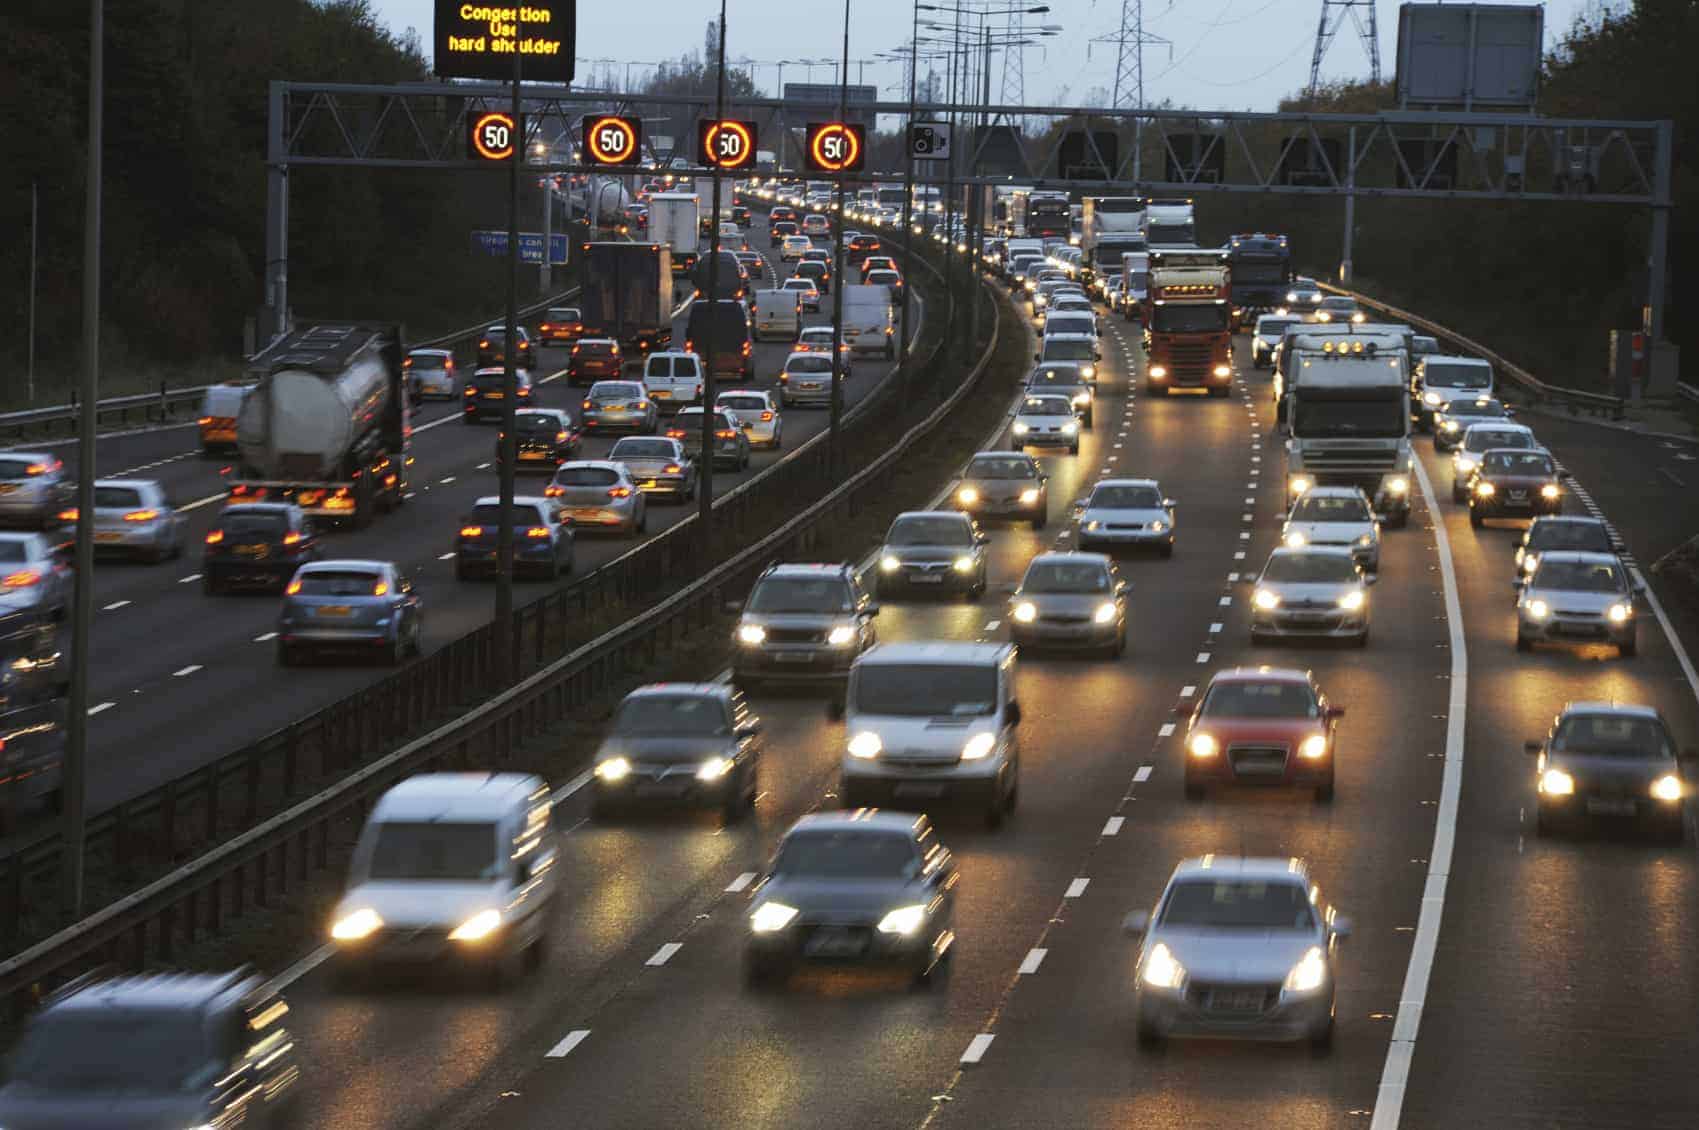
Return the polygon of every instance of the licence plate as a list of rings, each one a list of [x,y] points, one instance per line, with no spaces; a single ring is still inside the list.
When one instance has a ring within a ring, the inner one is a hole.
[[[778,652],[773,655],[778,663],[806,663],[811,662],[813,658],[812,654],[805,652]]]
[[[928,573],[911,575],[908,579],[913,583],[926,584],[941,584],[943,578],[942,574]]]
[[[353,611],[351,606],[330,605],[318,607],[315,611],[315,616],[326,618],[345,618],[351,616]]]
[[[1526,501],[1528,498],[1528,491],[1524,490],[1511,490],[1507,492],[1507,496],[1510,501]]]
[[[943,796],[945,786],[940,783],[923,782],[919,783],[899,783],[893,786],[893,796],[900,798],[930,798],[935,799]]]
[[[269,553],[269,544],[248,544],[235,547],[238,556],[255,559],[265,558]]]
[[[1325,612],[1307,611],[1303,612],[1292,612],[1289,617],[1295,622],[1304,623],[1316,623],[1328,619],[1330,614]]]
[[[483,399],[492,400],[496,400],[503,399],[505,395],[503,392],[486,392],[482,394]]]
[[[93,540],[98,543],[112,543],[122,541],[122,534],[115,532],[105,532],[95,531]]]
[[[1589,814],[1600,815],[1632,815],[1635,811],[1635,804],[1632,800],[1601,798],[1587,798],[1586,807]]]
[[[800,382],[799,388],[806,391],[816,391],[822,388],[822,383],[817,382]]]
[[[815,957],[855,957],[864,953],[867,945],[865,936],[844,928],[819,928],[812,933],[805,945],[805,954]]]
[[[650,395],[654,399],[666,399],[670,398],[670,392],[666,390],[651,390]]]
[[[1212,993],[1210,999],[1210,1009],[1217,1011],[1246,1012],[1259,1011],[1262,1007],[1265,993],[1259,989],[1220,991]]]
[[[569,512],[570,516],[577,519],[598,520],[603,516],[603,512],[598,508],[572,508]]]

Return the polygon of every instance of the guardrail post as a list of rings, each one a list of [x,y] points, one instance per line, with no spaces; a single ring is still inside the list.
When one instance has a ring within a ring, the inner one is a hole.
[[[285,731],[284,742],[282,796],[286,801],[295,795],[298,783],[298,759],[299,745],[295,726],[291,724]]]
[[[161,835],[164,844],[166,859],[175,858],[177,844],[176,805],[177,781],[174,779],[167,781],[162,791],[162,796],[160,801]]]
[[[246,823],[252,824],[258,821],[261,768],[255,752],[250,746],[245,764],[246,776]]]
[[[218,824],[218,795],[220,763],[216,760],[205,766],[206,780],[203,795],[204,816],[203,825],[203,839],[210,842],[216,840]]]
[[[5,900],[0,903],[0,929],[3,933],[3,940],[10,947],[21,933],[21,922],[23,910],[23,880],[24,866],[20,856],[14,854],[7,863],[4,881]]]
[[[231,896],[232,904],[231,913],[233,918],[239,918],[245,913],[246,901],[246,864],[237,864],[232,870],[232,885]]]
[[[268,895],[269,853],[261,850],[254,859],[255,868],[254,901],[256,907],[262,909],[266,908],[268,904]]]
[[[159,916],[159,926],[158,949],[160,960],[169,963],[172,957],[176,919],[176,904],[168,904],[161,909]],[[145,955],[142,963],[145,965]]]
[[[134,970],[139,971],[144,968],[146,963],[147,919],[136,923],[131,932],[131,951],[129,967]]]
[[[207,922],[209,930],[214,936],[221,930],[222,921],[223,879],[216,876],[207,888],[208,898],[208,907]]]
[[[277,891],[280,897],[286,897],[289,889],[289,840],[285,839],[276,846],[277,864]]]

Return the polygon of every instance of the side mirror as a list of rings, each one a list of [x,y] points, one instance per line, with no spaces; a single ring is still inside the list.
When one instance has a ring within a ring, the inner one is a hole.
[[[1379,577],[1379,573],[1368,573],[1363,576],[1363,583],[1368,586],[1374,586],[1378,581]]]
[[[1130,937],[1138,938],[1143,936],[1148,930],[1150,921],[1150,915],[1148,911],[1139,910],[1128,913],[1124,918],[1122,924],[1123,932]]]
[[[746,602],[739,600],[729,600],[724,602],[724,611],[730,614],[738,614],[742,612]]]
[[[846,702],[842,699],[834,698],[829,700],[826,705],[826,715],[830,721],[843,721],[846,711]]]
[[[1163,508],[1168,509],[1174,509],[1177,505],[1177,501],[1171,498],[1164,498],[1162,501]]]
[[[1005,714],[1008,725],[1013,726],[1018,726],[1022,718],[1022,712],[1019,702],[1015,700],[1010,700],[1006,707]]]
[[[1088,503],[1088,499],[1076,499],[1071,504],[1072,510],[1077,514],[1084,511],[1087,507]]]
[[[974,539],[976,545],[983,546],[989,544],[990,539],[985,533],[976,533]]]
[[[877,617],[880,612],[880,606],[877,602],[868,604],[863,610],[862,614],[870,618]]]
[[[1177,718],[1188,719],[1192,717],[1195,711],[1195,705],[1187,700],[1176,704],[1172,712]]]
[[[736,728],[733,735],[738,738],[748,738],[753,737],[761,733],[762,728],[760,722],[751,722]]]
[[[1335,915],[1329,926],[1330,933],[1334,939],[1343,940],[1351,936],[1353,926],[1352,922],[1347,916]]]
[[[1344,707],[1329,705],[1324,712],[1324,719],[1331,721],[1335,721],[1345,716],[1346,711]]]
[[[1537,756],[1542,753],[1544,747],[1542,742],[1534,740],[1524,741],[1524,753],[1530,756]]]
[[[1036,352],[1034,356],[1035,363],[1036,362],[1042,361],[1042,352]]]

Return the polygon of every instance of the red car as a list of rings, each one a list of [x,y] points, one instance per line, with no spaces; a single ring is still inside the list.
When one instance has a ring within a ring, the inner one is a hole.
[[[612,339],[600,338],[580,338],[572,347],[568,364],[568,383],[574,385],[591,383],[598,379],[617,379],[622,375],[623,359],[619,344]]]
[[[539,336],[544,342],[569,344],[582,337],[584,330],[581,313],[578,307],[552,307],[545,312],[545,319],[539,324]]]
[[[1327,802],[1333,798],[1335,775],[1335,729],[1344,708],[1330,706],[1308,671],[1266,667],[1225,669],[1213,677],[1194,708],[1189,701],[1176,708],[1176,713],[1189,719],[1185,741],[1184,789],[1187,800],[1201,800],[1211,785],[1283,785],[1313,788],[1316,801]]]
[[[794,208],[786,205],[776,205],[770,211],[769,216],[770,222],[778,222],[782,221],[797,222],[798,216]]]

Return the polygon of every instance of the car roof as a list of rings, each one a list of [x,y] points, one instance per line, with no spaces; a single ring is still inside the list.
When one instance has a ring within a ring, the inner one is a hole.
[[[1072,360],[1052,360],[1036,365],[1028,377],[1029,382],[1042,371],[1051,370],[1055,376],[1079,378],[1080,370],[1084,362]],[[1085,383],[1081,377],[1077,383]]]
[[[693,696],[713,698],[729,702],[736,696],[732,684],[707,682],[663,682],[643,685],[627,693],[626,699],[662,696]]]
[[[1030,391],[1024,396],[1020,407],[1017,411],[1017,415],[1026,414],[1025,409],[1035,401],[1047,401],[1060,400],[1068,405],[1068,414],[1072,415],[1072,404],[1067,395],[1060,392],[1037,390],[1039,391]],[[1046,404],[1040,407],[1048,407]]]
[[[958,665],[964,664],[994,666],[1001,663],[1013,650],[1013,645],[1004,643],[955,641],[902,641],[877,644],[859,657],[856,662],[861,665],[876,664],[943,664]]]
[[[1238,666],[1222,669],[1214,673],[1210,681],[1212,685],[1216,683],[1287,682],[1309,684],[1311,680],[1309,672],[1298,668],[1278,667],[1266,665],[1257,666]]]
[[[1565,524],[1572,524],[1593,526],[1608,530],[1606,523],[1602,518],[1598,518],[1587,515],[1560,514],[1535,516],[1530,526],[1530,530],[1535,527]]]
[[[1541,566],[1553,562],[1598,565],[1622,565],[1619,556],[1613,552],[1569,550],[1552,550],[1540,554]]]
[[[1606,714],[1650,719],[1662,721],[1662,713],[1656,708],[1648,705],[1622,702],[1615,700],[1581,700],[1566,703],[1558,715],[1559,721],[1566,716],[1584,714]]]
[[[716,391],[716,402],[720,397],[734,395],[759,396],[771,400],[771,393],[767,390],[748,388],[731,388]]]
[[[1112,567],[1113,563],[1109,556],[1102,553],[1073,550],[1058,550],[1038,554],[1029,560],[1028,567],[1041,562],[1052,564],[1081,564],[1100,565],[1106,568]]]
[[[1228,877],[1308,884],[1308,868],[1304,861],[1296,858],[1230,856],[1211,854],[1183,859],[1176,865],[1171,880],[1226,874]]]
[[[1332,485],[1315,485],[1306,490],[1300,499],[1311,497],[1340,498],[1367,498],[1360,487],[1354,486]]]
[[[1435,362],[1490,368],[1492,363],[1484,359],[1459,355],[1437,354],[1425,355],[1422,361],[1423,366]]]
[[[158,480],[148,479],[137,479],[117,477],[96,479],[93,485],[97,487],[148,487],[159,488],[161,484]]]
[[[227,503],[220,514],[227,514],[235,511],[248,512],[256,512],[283,515],[287,515],[300,509],[294,503],[280,502],[266,502],[258,501],[246,502],[239,501]]]
[[[1109,486],[1145,486],[1159,488],[1159,483],[1156,479],[1144,478],[1103,478],[1093,485],[1093,489]]]
[[[13,544],[46,536],[43,532],[20,530],[0,530],[0,543]]]
[[[505,369],[501,366],[488,366],[475,369],[474,379],[482,377],[505,377]],[[516,380],[529,381],[530,377],[528,370],[520,368],[515,370]],[[581,343],[585,339],[580,339]]]
[[[1533,429],[1525,425],[1509,422],[1499,419],[1494,420],[1470,425],[1464,431],[1465,439],[1472,432],[1479,430],[1484,433],[1490,431],[1512,431],[1533,436]]]
[[[45,452],[12,450],[10,451],[0,452],[4,457],[15,459],[25,459],[35,462],[52,462],[56,461],[55,457]]]
[[[44,1011],[59,1012],[107,1011],[116,1008],[152,1010],[199,1010],[227,1003],[234,1003],[260,987],[260,979],[246,969],[223,973],[150,973],[99,980],[49,1002]]]
[[[448,357],[452,356],[452,350],[436,348],[415,348],[408,351],[409,356],[420,355],[427,355],[441,357]]]
[[[700,355],[694,351],[676,350],[664,350],[651,353],[648,355],[650,359],[661,358],[659,357],[673,358],[686,357],[700,360]]]
[[[548,500],[544,497],[516,495],[513,499],[514,504],[533,504],[541,506],[549,505]],[[500,495],[481,496],[475,500],[474,506],[495,505],[500,505]]]
[[[370,559],[332,559],[306,563],[299,567],[302,573],[334,572],[354,570],[363,570],[379,572],[395,567],[392,562]]]
[[[927,816],[919,814],[870,808],[822,811],[803,815],[785,832],[786,836],[799,832],[849,829],[903,835],[915,839],[928,824]]]
[[[529,774],[477,772],[422,773],[395,785],[381,796],[372,811],[371,820],[415,820],[439,822],[495,819],[508,813],[517,805],[547,797],[547,785],[538,777]]]
[[[569,469],[581,469],[585,468],[609,470],[619,473],[626,473],[627,469],[623,463],[607,460],[572,460],[563,464],[558,468],[557,473]]]
[[[1349,560],[1353,558],[1350,546],[1330,545],[1315,545],[1293,546],[1278,545],[1270,552],[1270,560],[1276,557],[1297,556],[1331,556]]]
[[[582,345],[611,345],[617,347],[618,343],[615,339],[604,336],[598,336],[592,337],[588,336],[579,338],[577,344]]]
[[[775,564],[764,571],[763,576],[792,576],[817,577],[825,575],[837,576],[852,568],[848,564],[840,562],[836,563],[816,562],[794,562]]]

